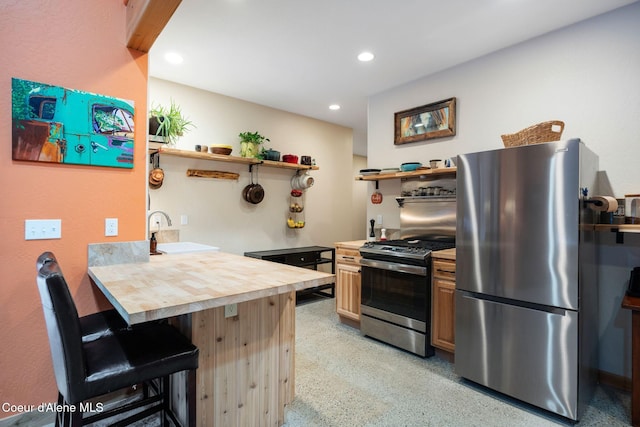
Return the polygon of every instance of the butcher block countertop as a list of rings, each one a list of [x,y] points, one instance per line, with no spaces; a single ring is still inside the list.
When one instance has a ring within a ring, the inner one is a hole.
[[[448,249],[437,251],[433,251],[432,253],[432,257],[435,258],[442,259],[446,259],[455,261],[456,259],[456,250],[457,249],[453,248],[452,249]]]
[[[204,252],[155,256],[150,258],[149,262],[89,267],[89,275],[127,322],[132,324],[196,312],[229,304],[244,302],[266,297],[314,287],[335,282],[334,275],[322,272],[227,253],[213,252]]]
[[[366,240],[358,240],[356,241],[350,241],[336,242],[333,244],[337,247],[340,247],[346,249],[352,249],[357,250],[366,243]]]

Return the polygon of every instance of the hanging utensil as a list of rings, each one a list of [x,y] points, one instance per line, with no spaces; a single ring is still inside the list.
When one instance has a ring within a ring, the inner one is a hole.
[[[257,165],[255,165],[256,171],[256,180],[254,184],[253,175],[253,164],[250,167],[251,182],[243,191],[243,198],[248,202],[253,204],[257,204],[261,202],[264,197],[264,189],[258,182],[258,174]]]
[[[251,203],[251,201],[249,197],[249,192],[254,185],[253,180],[253,170],[251,165],[250,167],[250,183],[246,186],[244,188],[242,194],[242,198],[246,201],[250,203]]]
[[[149,187],[152,189],[158,189],[162,186],[164,178],[164,173],[163,169],[159,165],[159,153],[155,153],[151,155],[151,159],[152,169],[149,174]]]
[[[376,189],[374,193],[372,194],[371,198],[371,202],[374,204],[381,204],[383,199],[383,197],[382,193],[379,192],[379,185],[378,181],[375,181],[376,185]]]

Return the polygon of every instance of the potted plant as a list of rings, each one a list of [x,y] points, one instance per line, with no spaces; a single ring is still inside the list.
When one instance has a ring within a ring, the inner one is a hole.
[[[271,141],[269,139],[261,135],[257,132],[241,132],[239,135],[241,142],[241,151],[240,153],[242,157],[246,157],[259,158],[260,154],[260,145],[267,141]]]
[[[180,107],[172,100],[169,108],[160,105],[158,106],[153,106],[149,113],[149,134],[162,137],[168,144],[173,145],[177,140],[181,136],[195,126],[192,122],[183,116]]]

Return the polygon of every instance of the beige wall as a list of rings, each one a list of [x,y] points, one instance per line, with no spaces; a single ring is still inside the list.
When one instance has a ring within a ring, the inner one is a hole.
[[[359,201],[353,201],[354,181],[351,129],[163,80],[150,78],[149,103],[168,103],[171,98],[182,107],[183,112],[198,126],[179,140],[175,148],[193,150],[195,145],[228,144],[234,147],[233,155],[240,155],[238,133],[245,131],[257,131],[271,140],[266,146],[285,154],[308,155],[316,159],[319,170],[310,172],[316,183],[305,194],[305,227],[301,229],[289,229],[286,225],[291,187],[290,182],[295,172],[287,169],[258,167],[257,179],[265,189],[265,198],[260,204],[252,205],[242,199],[241,191],[250,181],[248,166],[226,163],[161,156],[161,166],[165,172],[165,181],[160,189],[150,191],[150,210],[164,210],[172,217],[174,229],[179,229],[181,240],[198,242],[219,246],[223,251],[240,254],[252,250],[263,250],[311,245],[333,246],[333,242],[360,238],[363,230],[354,228],[354,206],[363,216]],[[240,173],[238,180],[188,178],[185,173],[188,168],[205,169]],[[188,216],[188,225],[180,225],[181,215]]]
[[[408,161],[426,162],[434,158],[444,159],[461,153],[503,148],[500,135],[517,131],[532,124],[557,118],[566,122],[563,138],[579,137],[598,155],[604,190],[618,197],[628,193],[640,193],[640,127],[638,123],[640,112],[640,3],[635,4],[546,35],[371,97],[369,106],[368,143],[368,165],[373,168],[393,167]],[[624,245],[615,244],[615,233],[600,233],[600,331],[592,331],[600,334],[600,366],[603,371],[630,377],[630,314],[620,306],[631,267],[640,265],[640,235],[626,234]],[[457,96],[457,133],[455,137],[397,146],[393,146],[393,112]],[[383,205],[369,205],[368,216],[373,218],[384,213],[385,223],[399,222],[399,212],[392,195],[399,193],[399,181],[380,181],[384,197]]]
[[[352,197],[353,205],[352,219],[353,223],[352,228],[356,233],[354,235],[354,239],[366,239],[367,233],[367,207],[370,203],[370,195],[367,183],[358,181],[354,181],[353,188],[353,193]],[[354,155],[353,160],[353,177],[359,175],[359,171],[367,168],[367,157]]]

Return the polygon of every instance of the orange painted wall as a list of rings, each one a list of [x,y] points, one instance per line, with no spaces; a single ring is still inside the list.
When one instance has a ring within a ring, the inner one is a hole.
[[[108,303],[87,277],[87,245],[91,243],[141,240],[145,239],[146,185],[146,127],[148,59],[146,54],[127,49],[125,41],[126,11],[124,1],[108,0],[3,0],[0,4],[0,341],[0,403],[35,404],[55,401],[57,394],[40,300],[35,281],[35,260],[42,251],[51,250],[58,257],[81,316],[107,307]],[[11,77],[47,83],[132,100],[135,105],[135,148],[133,169],[76,166],[12,161],[11,156]],[[57,218],[62,220],[62,239],[24,241],[24,219],[42,219]],[[119,237],[104,237],[104,220],[108,217],[119,218]],[[0,419],[12,415],[0,409]]]

